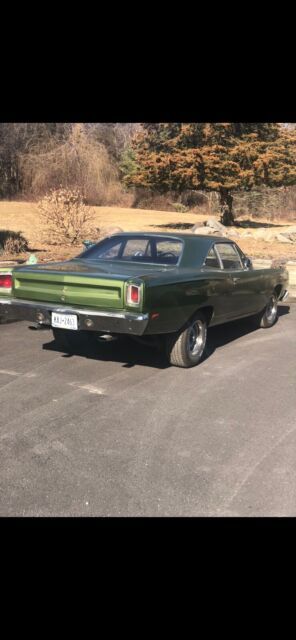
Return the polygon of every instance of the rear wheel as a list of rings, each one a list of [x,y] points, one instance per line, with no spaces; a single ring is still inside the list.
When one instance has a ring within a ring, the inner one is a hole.
[[[254,317],[254,321],[258,327],[265,328],[269,328],[273,326],[276,322],[278,317],[278,301],[275,295],[272,295],[268,303],[263,311],[259,314]]]
[[[167,338],[167,351],[170,363],[175,366],[189,368],[197,365],[203,357],[206,345],[207,335],[207,323],[205,318],[200,311],[186,327],[176,334]]]

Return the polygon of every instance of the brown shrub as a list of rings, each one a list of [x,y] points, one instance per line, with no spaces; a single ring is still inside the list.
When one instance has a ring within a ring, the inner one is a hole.
[[[37,206],[47,226],[46,233],[46,241],[52,244],[61,243],[72,245],[77,245],[88,235],[93,235],[97,233],[92,224],[93,210],[88,206],[84,204],[83,198],[79,189],[75,189],[60,188],[51,191],[39,201]]]
[[[28,251],[28,242],[25,237],[20,233],[22,232],[17,232],[9,230],[0,230],[0,253],[7,254],[17,254],[22,253]]]

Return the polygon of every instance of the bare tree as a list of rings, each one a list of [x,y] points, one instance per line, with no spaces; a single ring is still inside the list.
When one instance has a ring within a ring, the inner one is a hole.
[[[25,191],[30,191],[36,196],[44,193],[51,188],[55,189],[61,186],[68,188],[79,188],[84,197],[89,203],[102,204],[115,203],[120,197],[122,190],[118,180],[118,173],[116,167],[110,158],[105,146],[95,139],[90,128],[84,124],[77,123],[72,125],[67,138],[59,143],[54,144],[44,150],[24,154],[21,159],[21,168],[23,179],[23,186]]]

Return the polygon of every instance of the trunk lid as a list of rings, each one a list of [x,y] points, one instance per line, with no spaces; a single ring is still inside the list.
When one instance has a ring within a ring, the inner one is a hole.
[[[133,264],[129,265],[112,263],[75,259],[67,262],[42,264],[15,268],[13,272],[13,288],[12,293],[15,298],[45,302],[56,302],[84,307],[122,309],[125,303],[124,294],[125,282],[138,277],[140,271],[144,276],[151,275],[164,269],[158,266]]]
[[[124,286],[125,278],[99,273],[93,268],[73,263],[56,263],[58,264],[37,265],[33,267],[18,268],[13,271],[13,295],[17,298],[47,302],[55,302],[86,307],[114,308],[119,309],[123,308],[124,300]]]

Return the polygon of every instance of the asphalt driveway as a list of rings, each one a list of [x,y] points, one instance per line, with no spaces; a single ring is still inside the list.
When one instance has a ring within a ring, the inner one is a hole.
[[[273,328],[254,330],[246,320],[210,330],[208,357],[198,367],[187,370],[168,367],[159,353],[130,341],[99,344],[95,353],[84,351],[71,355],[58,350],[50,330],[39,330],[25,322],[0,325],[0,516],[296,516],[296,304],[281,305],[278,323]]]

